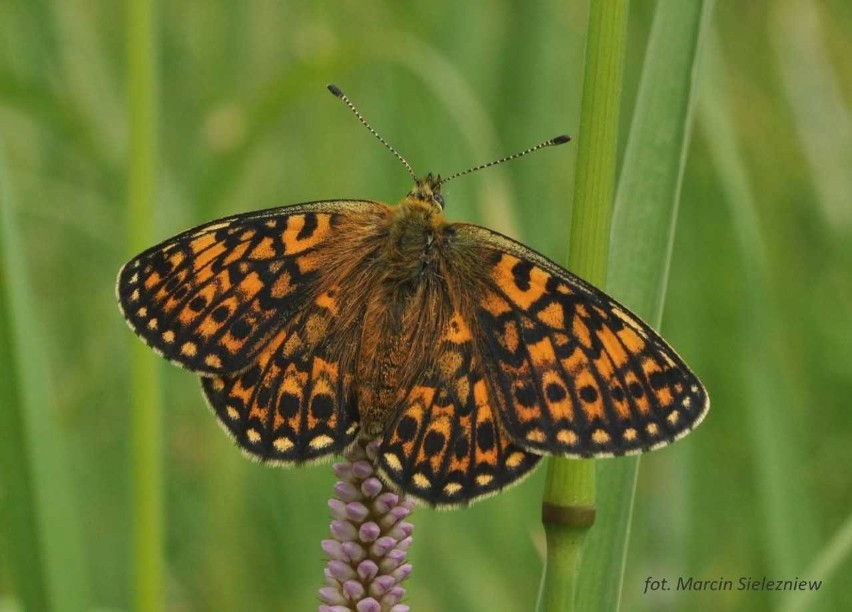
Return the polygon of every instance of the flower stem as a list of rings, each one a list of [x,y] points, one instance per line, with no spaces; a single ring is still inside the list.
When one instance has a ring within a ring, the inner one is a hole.
[[[591,0],[586,51],[586,64],[578,143],[578,154],[568,266],[576,273],[594,284],[602,285],[605,281],[616,167],[618,127],[628,10],[628,0]],[[548,546],[538,605],[540,611],[573,610],[585,537],[594,522],[594,462],[589,460],[569,460],[552,456],[548,462],[542,516]]]
[[[163,522],[162,511],[163,500],[161,444],[161,412],[159,404],[159,377],[154,354],[133,338],[130,381],[132,408],[132,476],[134,519],[133,545],[135,609],[141,611],[161,609],[163,604]],[[128,188],[128,233],[130,250],[134,255],[149,244],[156,185],[156,121],[155,0],[128,0],[127,13],[128,43],[128,66],[127,83],[129,131]]]

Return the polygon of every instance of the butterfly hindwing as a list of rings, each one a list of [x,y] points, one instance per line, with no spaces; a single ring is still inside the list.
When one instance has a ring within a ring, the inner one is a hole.
[[[144,252],[124,266],[119,274],[116,291],[123,313],[130,326],[147,344],[178,365],[201,374],[219,375],[237,372],[250,365],[286,321],[311,299],[323,271],[323,257],[338,226],[358,216],[381,216],[388,207],[374,202],[337,200],[304,204],[241,215],[212,222],[187,231]]]
[[[465,505],[479,498],[493,494],[524,477],[536,466],[540,457],[521,448],[508,437],[501,424],[494,397],[490,394],[482,365],[477,356],[469,329],[460,313],[455,313],[449,321],[445,337],[439,342],[434,365],[426,376],[406,394],[395,410],[393,418],[386,429],[379,452],[378,462],[383,476],[410,496],[434,506],[445,507]]]
[[[245,452],[261,461],[284,464],[308,462],[341,451],[354,441],[360,426],[354,382],[364,329],[365,310],[364,285],[347,281],[359,275],[365,286],[374,285],[384,268],[375,265],[377,250],[382,246],[382,224],[369,225],[367,215],[351,215],[342,223],[359,223],[365,232],[350,232],[336,239],[334,248],[323,258],[322,272],[296,314],[285,321],[247,367],[237,373],[201,379],[204,393],[215,414]]]
[[[479,283],[476,329],[492,392],[502,397],[500,419],[514,442],[532,452],[581,457],[620,455],[641,452],[670,443],[698,425],[710,405],[702,384],[666,342],[654,331],[617,302],[548,259],[510,239],[489,230],[466,224],[456,224],[457,232],[479,246],[477,257],[485,265]]]
[[[326,341],[311,347],[300,336],[302,332],[298,319],[295,324],[279,330],[258,356],[256,362],[239,374],[201,378],[203,391],[212,410],[240,447],[251,456],[265,462],[286,464],[307,462],[341,451],[353,441],[358,431],[357,417],[350,391],[352,366],[351,357],[330,355],[329,347],[334,345]]]

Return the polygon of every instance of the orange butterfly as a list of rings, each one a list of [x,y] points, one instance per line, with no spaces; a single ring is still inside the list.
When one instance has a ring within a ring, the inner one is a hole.
[[[246,453],[271,464],[301,464],[341,452],[360,435],[381,439],[377,466],[385,480],[408,495],[436,506],[459,506],[500,490],[529,473],[545,453],[571,457],[603,457],[637,453],[663,446],[685,435],[701,421],[709,407],[708,395],[696,376],[656,332],[617,302],[552,261],[508,237],[475,225],[445,221],[441,188],[449,180],[497,161],[443,179],[431,175],[419,180],[398,206],[363,200],[320,201],[233,216],[196,227],[143,252],[120,270],[117,286],[119,304],[132,330],[166,359],[200,375],[203,391],[212,410]],[[569,140],[560,136],[512,157]],[[368,125],[342,91],[329,86]],[[409,168],[404,159],[368,127]]]

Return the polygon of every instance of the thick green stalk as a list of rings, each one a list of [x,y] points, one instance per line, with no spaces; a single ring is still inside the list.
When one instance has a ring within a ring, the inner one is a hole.
[[[657,5],[645,59],[615,204],[607,290],[658,329],[660,324],[675,228],[681,184],[690,137],[700,53],[712,5],[712,0],[685,2],[679,0],[660,0]],[[582,570],[578,602],[583,610],[617,610],[619,606],[639,458],[632,457],[597,462],[599,527],[592,532],[588,542],[589,554]]]
[[[159,382],[155,357],[143,344],[133,339],[131,350],[130,392],[132,415],[132,487],[134,566],[134,608],[141,611],[160,610],[163,603],[163,508],[161,441],[161,411],[159,403]],[[157,137],[155,31],[154,0],[128,0],[128,102],[130,142],[128,176],[128,232],[130,253],[135,254],[149,245],[156,188]]]
[[[576,273],[590,282],[600,285],[605,281],[617,158],[618,124],[627,29],[628,0],[591,0],[586,51],[586,64],[578,143],[578,151],[568,265]],[[594,521],[595,504],[594,461],[570,460],[553,457],[548,460],[542,515],[547,541],[547,551],[538,606],[541,611],[574,610],[584,541]]]

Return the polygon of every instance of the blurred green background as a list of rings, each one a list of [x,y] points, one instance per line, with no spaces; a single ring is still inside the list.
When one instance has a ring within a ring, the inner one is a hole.
[[[642,460],[622,600],[623,610],[790,610],[790,596],[769,592],[643,593],[646,577],[807,578],[828,568],[830,574],[809,610],[852,610],[850,545],[852,524],[852,365],[852,4],[844,0],[757,0],[748,3],[718,2],[703,65],[717,76],[702,82],[683,190],[663,325],[664,334],[704,380],[714,403],[708,419],[692,436]],[[233,213],[316,199],[348,197],[398,201],[410,186],[405,172],[325,89],[327,82],[340,84],[380,132],[421,172],[451,172],[513,152],[561,132],[577,133],[587,5],[586,1],[462,3],[440,0],[407,2],[176,1],[158,6],[159,180],[151,244],[198,223]],[[129,348],[134,340],[114,304],[113,285],[118,268],[131,255],[127,239],[127,17],[123,3],[101,0],[3,0],[0,7],[0,170],[7,254],[0,280],[10,307],[0,312],[8,329],[28,334],[2,356],[0,443],[7,454],[0,483],[0,610],[20,610],[20,576],[46,563],[74,590],[64,609],[127,610],[133,602]],[[306,610],[315,608],[324,565],[319,543],[328,533],[326,502],[334,480],[328,465],[281,471],[249,463],[235,449],[205,409],[195,376],[158,362],[162,371],[165,586],[167,610]],[[518,487],[461,512],[417,511],[408,602],[414,610],[529,610],[536,599],[543,547],[539,510],[544,473],[542,469]],[[516,237],[561,262],[566,256],[575,149],[568,145],[452,183],[446,195],[449,218],[478,222]],[[636,0],[631,7],[621,143],[626,137],[655,3]],[[29,562],[13,554],[28,516],[40,538]]]

